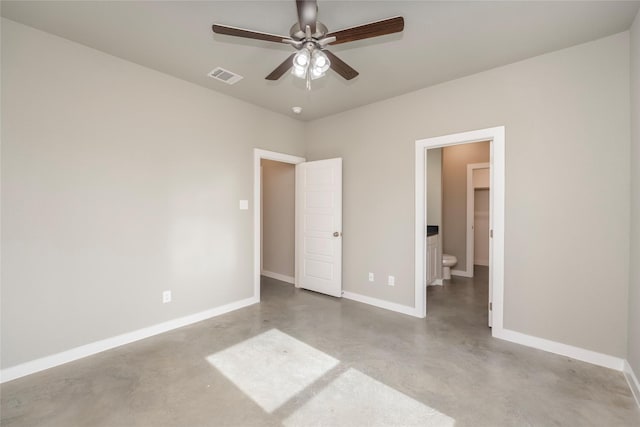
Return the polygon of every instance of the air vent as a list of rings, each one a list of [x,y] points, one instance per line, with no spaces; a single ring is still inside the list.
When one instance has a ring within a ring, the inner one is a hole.
[[[231,85],[236,83],[242,79],[243,77],[220,67],[217,67],[207,74],[208,76],[215,79]]]

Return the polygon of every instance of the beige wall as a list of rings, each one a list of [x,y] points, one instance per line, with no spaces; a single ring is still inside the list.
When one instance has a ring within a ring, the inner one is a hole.
[[[442,148],[435,148],[427,150],[427,222],[428,225],[442,225]]]
[[[640,378],[640,11],[635,20],[631,32],[631,132],[631,232],[630,259],[629,312],[628,360],[638,378]]]
[[[478,265],[489,266],[489,240],[490,220],[490,196],[489,189],[475,189],[474,198],[474,265]]]
[[[442,238],[442,148],[435,148],[426,150],[427,162],[426,161],[427,170],[426,174],[427,182],[426,189],[427,193],[426,197],[427,203],[427,225],[439,225],[438,246],[438,253],[442,254],[443,243]],[[436,278],[442,278],[442,266],[439,261],[436,267]]]
[[[295,216],[295,165],[262,159],[263,202],[262,213],[263,224],[262,267],[263,271],[280,274],[293,278],[294,274]]]
[[[467,165],[474,163],[488,163],[490,159],[490,142],[481,142],[470,144],[464,144],[443,148],[443,249],[444,253],[456,256],[458,261],[453,270],[466,270],[466,244],[467,232],[466,227],[467,217]]]
[[[7,20],[2,20],[2,302],[1,310],[2,368],[247,298],[253,295],[253,272],[249,266],[253,255],[253,209],[240,211],[238,200],[253,198],[253,147],[302,155],[303,125],[297,121]],[[173,290],[173,303],[161,304],[162,290]]]
[[[506,201],[505,328],[618,356],[626,355],[637,373],[640,369],[640,273],[637,261],[629,270],[629,246],[632,260],[640,258],[639,100],[639,26],[637,17],[631,36],[633,74],[629,76],[629,33],[624,33],[428,88],[303,125],[290,119],[96,51],[2,19],[2,284],[1,327],[3,368],[248,297],[252,294],[252,270],[245,267],[252,256],[252,211],[238,211],[238,199],[252,199],[252,147],[305,155],[300,142],[307,135],[308,159],[344,157],[344,290],[413,306],[414,144],[417,139],[498,125],[506,125]],[[369,285],[367,271],[396,275],[396,287]],[[632,189],[629,168],[630,116],[633,124]],[[172,289],[174,302],[164,305],[159,302],[162,290]],[[629,81],[633,84],[631,117],[629,113]]]
[[[627,329],[627,294],[629,279],[629,33],[625,32],[383,101],[309,123],[307,127],[307,159],[313,159],[344,157],[343,280],[345,290],[406,305],[414,305],[414,158],[415,140],[502,125],[506,127],[505,327],[520,332],[616,356],[626,355]],[[372,285],[366,280],[368,270],[396,276],[396,286]]]

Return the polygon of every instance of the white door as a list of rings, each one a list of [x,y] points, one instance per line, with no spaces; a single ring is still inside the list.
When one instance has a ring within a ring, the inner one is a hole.
[[[336,297],[342,297],[341,267],[342,239],[342,158],[337,158],[296,164],[296,286]]]

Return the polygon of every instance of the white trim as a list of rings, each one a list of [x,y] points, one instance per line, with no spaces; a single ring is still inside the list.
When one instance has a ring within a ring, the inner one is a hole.
[[[292,284],[296,283],[295,282],[294,277],[281,274],[265,270],[261,270],[261,275],[264,276],[281,281]]]
[[[503,322],[504,268],[505,181],[505,126],[491,128],[425,139],[416,141],[415,152],[415,251],[415,275],[414,279],[415,287],[415,316],[420,317],[425,317],[427,308],[425,283],[426,243],[424,236],[426,228],[426,199],[425,194],[426,176],[426,149],[476,142],[491,141],[490,165],[490,186],[492,190],[491,203],[493,237],[490,241],[490,285],[493,297],[492,326],[502,330]],[[493,332],[495,337],[495,328]]]
[[[387,301],[351,292],[343,291],[343,298],[352,300],[374,306],[380,308],[412,316],[415,316],[415,311],[414,307],[408,306]]]
[[[426,240],[424,236],[426,232],[426,175],[427,171],[426,152],[427,144],[424,144],[420,141],[416,141],[415,152],[415,195],[414,242],[415,246],[414,253],[415,257],[414,262],[415,267],[414,278],[415,294],[414,296],[415,316],[421,318],[426,317],[426,287],[422,285],[426,282],[426,252]]]
[[[464,277],[474,277],[474,263],[475,259],[474,246],[475,239],[474,230],[475,202],[475,186],[473,180],[473,172],[477,169],[490,169],[490,163],[479,163],[467,164],[466,206],[466,274]],[[491,217],[488,222],[491,223]]]
[[[443,286],[444,284],[443,280],[445,279],[439,278],[439,279],[435,279],[432,283],[427,285],[428,286]]]
[[[86,357],[117,347],[198,322],[230,312],[259,302],[255,297],[251,297],[214,308],[130,332],[84,345],[7,368],[0,370],[0,383],[6,382],[44,370]]]
[[[640,383],[632,368],[627,360],[625,360],[624,365],[623,372],[631,390],[637,404],[640,408]]]
[[[254,286],[254,297],[260,302],[260,284],[261,262],[261,203],[262,191],[261,186],[262,182],[261,171],[261,159],[273,160],[286,163],[295,164],[304,162],[305,158],[282,153],[274,152],[256,148],[254,150],[254,218],[254,254],[253,258]]]
[[[452,270],[450,271],[451,275],[464,277],[471,278],[473,277],[473,273],[470,273],[466,271],[462,270]]]
[[[623,371],[624,360],[621,358],[553,341],[525,334],[511,330],[498,328],[494,325],[493,330],[493,337],[516,343],[548,352],[568,357],[596,365],[605,367],[619,371]]]

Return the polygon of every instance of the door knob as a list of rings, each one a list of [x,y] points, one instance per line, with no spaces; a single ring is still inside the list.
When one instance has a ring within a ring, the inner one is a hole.
[[[333,233],[334,238],[335,237],[339,237],[341,234],[341,233],[336,231],[336,232]]]

